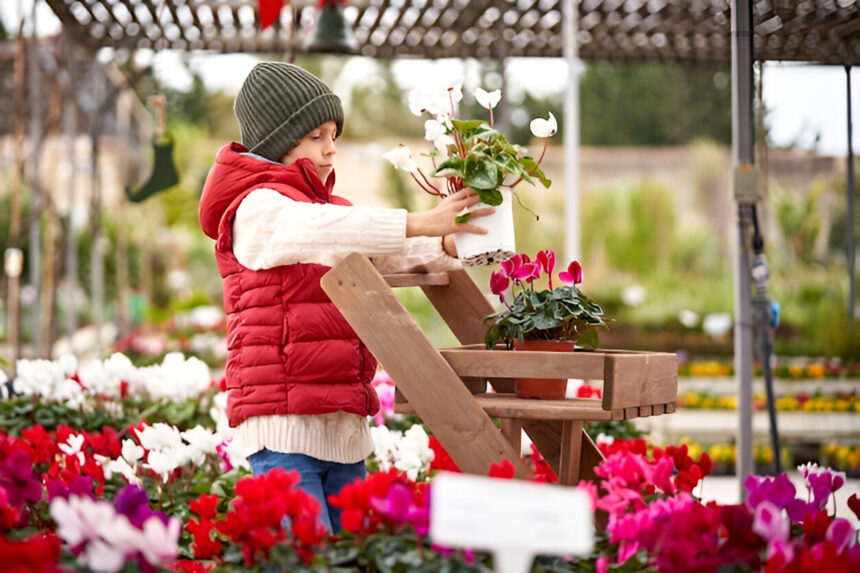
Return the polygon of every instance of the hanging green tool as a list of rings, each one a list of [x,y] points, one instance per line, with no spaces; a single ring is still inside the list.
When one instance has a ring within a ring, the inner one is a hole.
[[[157,122],[155,135],[153,139],[153,167],[150,177],[143,185],[136,189],[126,188],[125,191],[128,198],[133,202],[141,202],[156,193],[171,188],[179,182],[179,175],[173,159],[173,138],[167,133],[166,124],[167,104],[163,86],[153,74],[158,93],[148,99],[148,106],[155,110]],[[156,46],[156,57],[165,46],[166,42],[162,20],[164,13],[164,2],[162,2],[157,20],[161,36]]]
[[[148,105],[156,110],[157,124],[156,133],[153,139],[153,167],[150,177],[143,185],[136,189],[126,188],[126,196],[133,202],[141,202],[157,192],[168,189],[178,183],[179,177],[173,158],[173,140],[166,130],[166,99],[162,93],[149,98]]]

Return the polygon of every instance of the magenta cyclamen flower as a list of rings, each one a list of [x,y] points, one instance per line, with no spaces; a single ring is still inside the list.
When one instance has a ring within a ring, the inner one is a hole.
[[[823,508],[826,504],[829,497],[842,487],[845,482],[845,474],[842,472],[834,471],[829,468],[820,468],[815,464],[805,464],[799,467],[805,478],[807,483],[807,487],[812,496],[811,505],[817,508]]]
[[[796,497],[796,489],[789,479],[787,474],[783,473],[776,477],[769,477],[753,475],[749,475],[744,481],[744,485],[749,493],[747,503],[750,508],[754,510],[763,501],[768,501],[780,509],[787,508]]]
[[[425,535],[429,529],[429,511],[427,507],[419,507],[414,502],[411,490],[406,486],[400,483],[394,483],[385,498],[377,497],[370,497],[370,505],[378,513],[387,517],[397,524],[411,524],[419,535]]]
[[[559,279],[566,284],[578,284],[582,283],[582,269],[581,264],[577,261],[572,261],[568,267],[567,271],[563,271],[559,273]]]
[[[501,268],[504,275],[512,279],[519,280],[526,280],[536,278],[540,276],[540,264],[531,262],[528,256],[524,254],[517,254],[509,259],[500,263]]]
[[[554,251],[550,250],[543,250],[538,252],[536,258],[541,267],[548,277],[548,287],[551,291],[553,289],[552,282],[552,271],[554,271],[556,259]]]

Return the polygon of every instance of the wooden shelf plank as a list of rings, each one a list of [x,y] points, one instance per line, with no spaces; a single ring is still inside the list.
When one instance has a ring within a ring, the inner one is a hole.
[[[485,393],[473,395],[477,402],[487,414],[494,417],[536,420],[564,420],[579,419],[587,421],[602,421],[619,420],[623,418],[623,411],[607,411],[602,408],[600,400],[594,399],[577,398],[561,400],[536,400],[524,399],[508,394]],[[395,412],[405,414],[416,413],[415,407],[408,403],[395,404]]]
[[[578,378],[590,380],[604,380],[604,354],[595,352],[577,352],[565,353],[534,351],[517,351],[477,349],[470,347],[439,349],[442,355],[460,376],[498,378],[534,377],[559,378]]]

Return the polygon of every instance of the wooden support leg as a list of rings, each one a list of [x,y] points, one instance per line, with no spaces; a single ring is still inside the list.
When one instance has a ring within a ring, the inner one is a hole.
[[[508,418],[501,418],[501,429],[502,433],[516,452],[521,452],[521,444],[522,424],[520,420]]]
[[[562,485],[575,485],[579,480],[582,444],[583,424],[582,420],[564,420],[562,424],[561,449],[560,456],[559,480]]]
[[[516,477],[523,478],[530,476],[531,472],[464,385],[461,379],[422,331],[414,319],[366,257],[355,253],[331,269],[321,280],[322,287],[361,339],[381,363],[418,414],[464,472],[486,476],[491,465],[509,459],[516,468]]]
[[[530,438],[552,469],[559,475],[561,471],[561,459],[563,424],[559,421],[523,420],[523,427]],[[583,431],[581,437],[579,475],[581,479],[596,482],[598,479],[593,470],[604,458],[588,434]]]

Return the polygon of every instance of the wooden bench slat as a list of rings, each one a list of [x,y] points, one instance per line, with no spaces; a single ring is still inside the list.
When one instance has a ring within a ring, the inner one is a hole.
[[[652,414],[652,407],[650,406],[640,406],[639,409],[639,417],[650,417]]]
[[[400,274],[383,275],[383,278],[390,287],[395,288],[422,286],[444,286],[450,283],[448,273],[406,273]]]
[[[657,404],[652,406],[652,414],[656,416],[659,415],[663,415],[665,412],[665,404]]]

